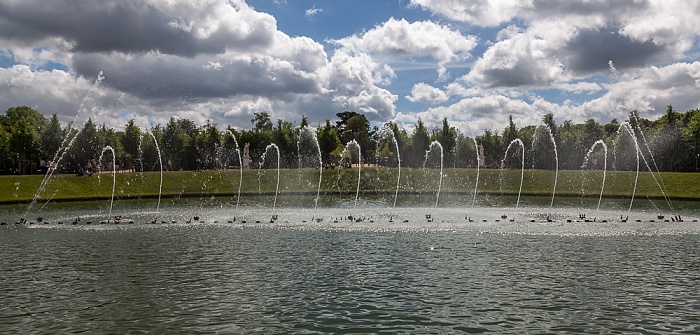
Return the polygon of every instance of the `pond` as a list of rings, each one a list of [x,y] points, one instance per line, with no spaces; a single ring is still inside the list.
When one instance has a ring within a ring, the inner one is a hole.
[[[461,207],[439,208],[409,206],[392,209],[379,205],[352,210],[352,203],[338,201],[339,207],[304,208],[284,207],[275,209],[246,202],[238,210],[226,199],[192,199],[164,202],[161,213],[154,213],[150,201],[115,204],[114,213],[125,216],[119,224],[98,222],[107,218],[104,209],[91,202],[44,209],[48,223],[0,226],[0,276],[6,286],[0,292],[0,329],[7,333],[26,334],[103,333],[221,334],[226,333],[269,334],[282,333],[615,333],[700,333],[700,224],[696,222],[698,211],[690,204],[682,210],[683,222],[659,220],[655,208],[633,211],[588,211],[587,221],[580,217],[582,209],[537,207]],[[15,216],[21,209],[4,208],[3,216]],[[73,217],[81,217],[80,224],[70,224]],[[159,224],[145,223],[158,216]],[[620,215],[630,216],[627,222],[620,221]],[[127,224],[127,217],[136,219],[134,224]]]

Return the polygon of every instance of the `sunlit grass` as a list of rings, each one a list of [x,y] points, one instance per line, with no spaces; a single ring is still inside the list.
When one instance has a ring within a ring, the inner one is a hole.
[[[163,173],[162,197],[180,196],[237,195],[240,183],[242,195],[274,194],[277,187],[277,170],[245,170],[241,180],[239,170],[210,171],[172,171]],[[113,177],[112,173],[104,173],[100,176],[54,175],[38,198],[42,200],[74,200],[107,199],[111,196]],[[700,199],[700,173],[667,173],[655,174],[640,172],[636,190],[636,197],[663,198],[662,188],[666,189],[668,196],[677,199]],[[116,174],[115,198],[125,199],[146,197],[157,198],[160,185],[160,172],[123,172]],[[556,196],[582,196],[597,197],[601,191],[603,171],[559,171],[556,189]],[[513,195],[518,193],[521,180],[521,169],[481,169],[478,182],[478,193]],[[0,203],[29,203],[37,192],[43,177],[39,175],[0,176]],[[279,194],[297,194],[316,195],[319,179],[319,169],[282,169],[279,173]],[[398,169],[365,167],[361,169],[360,192],[393,195],[396,190]],[[402,168],[399,193],[437,192],[440,177],[438,169],[416,169]],[[321,194],[354,194],[357,189],[357,169],[344,169],[324,170],[321,185]],[[442,193],[473,194],[477,175],[477,169],[456,169],[448,168],[443,170]],[[524,170],[522,185],[522,195],[551,196],[553,192],[555,172],[542,170]],[[633,171],[607,171],[603,196],[608,197],[631,197],[637,173]]]

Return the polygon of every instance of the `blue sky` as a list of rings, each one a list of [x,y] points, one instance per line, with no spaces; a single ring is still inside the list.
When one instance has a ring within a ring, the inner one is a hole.
[[[80,121],[88,116],[111,127],[122,127],[130,117],[145,125],[164,124],[171,116],[191,119],[203,125],[208,119],[224,127],[250,128],[253,113],[267,111],[273,118],[298,122],[304,114],[316,125],[347,109],[363,113],[376,125],[391,121],[411,130],[419,118],[431,128],[445,118],[467,135],[476,135],[485,129],[502,130],[510,114],[518,126],[538,124],[545,113],[553,113],[557,122],[582,122],[590,117],[600,122],[626,118],[631,109],[637,109],[644,118],[657,118],[670,103],[680,112],[700,107],[699,32],[693,27],[700,14],[700,4],[693,0],[591,1],[543,0],[519,1],[495,0],[310,1],[256,0],[136,0],[112,3],[92,2],[77,6],[70,0],[56,0],[51,7],[39,0],[7,0],[0,5],[0,109],[25,104],[46,114],[57,113],[63,122]],[[612,76],[610,60],[620,76]],[[100,71],[105,76],[96,85]]]

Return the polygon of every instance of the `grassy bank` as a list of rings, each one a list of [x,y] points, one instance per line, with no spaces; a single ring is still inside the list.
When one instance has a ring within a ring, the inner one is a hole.
[[[163,173],[162,197],[183,196],[236,195],[241,181],[241,193],[245,195],[274,194],[277,184],[277,170],[244,170],[242,180],[238,170],[221,171],[176,171]],[[103,173],[100,177],[94,176],[55,175],[39,195],[40,200],[69,201],[74,200],[107,199],[111,196],[113,181],[112,173]],[[656,182],[665,185],[668,195],[674,199],[700,200],[700,173],[639,173],[636,197],[662,198],[663,194]],[[587,196],[596,197],[600,194],[603,171],[559,171],[556,189],[556,196]],[[160,185],[160,172],[141,173],[116,173],[115,197],[123,199],[158,196]],[[37,175],[20,176],[0,176],[0,203],[27,203],[31,201],[40,186],[43,176]],[[478,194],[517,194],[520,186],[521,170],[481,169],[478,182]],[[315,194],[319,180],[319,171],[314,169],[280,170],[279,185],[280,194]],[[361,192],[391,195],[395,193],[398,170],[389,168],[363,168],[360,183]],[[400,193],[437,192],[440,176],[438,169],[413,169],[403,168],[401,172]],[[355,193],[357,185],[357,169],[324,170],[321,185],[321,194]],[[477,174],[477,169],[444,169],[441,192],[471,194],[474,190]],[[523,178],[522,195],[552,196],[555,171],[525,170]],[[608,171],[603,197],[629,197],[632,192],[637,172],[624,171],[618,172]]]

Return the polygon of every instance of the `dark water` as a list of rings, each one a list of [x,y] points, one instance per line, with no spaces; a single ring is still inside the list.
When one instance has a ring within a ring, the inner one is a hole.
[[[78,333],[98,334],[379,333],[636,333],[700,333],[700,238],[697,234],[597,236],[568,236],[479,233],[468,230],[430,230],[383,231],[219,225],[144,225],[100,227],[5,227],[0,230],[0,275],[3,287],[0,291],[0,334],[55,334]]]

